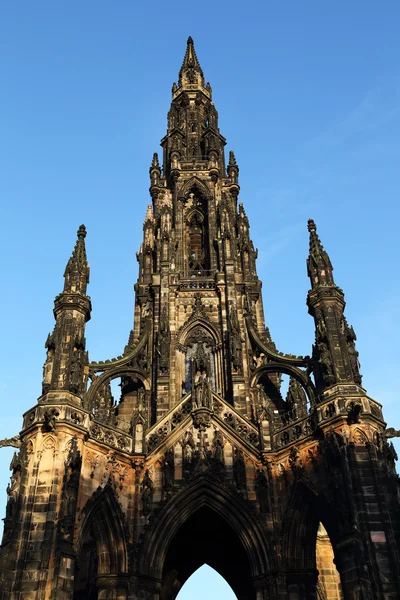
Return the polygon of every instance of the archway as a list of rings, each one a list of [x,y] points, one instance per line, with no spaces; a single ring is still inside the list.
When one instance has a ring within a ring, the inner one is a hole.
[[[73,600],[96,600],[108,597],[104,595],[103,588],[112,578],[115,590],[124,589],[128,563],[126,538],[123,523],[122,511],[111,485],[107,484],[104,489],[99,488],[85,506],[82,515],[82,524],[80,530],[73,590]]]
[[[204,564],[190,577],[178,593],[176,600],[203,600],[205,597],[208,600],[238,600],[232,589],[223,577],[207,564]]]
[[[242,543],[230,525],[217,513],[206,505],[189,517],[176,534],[170,544],[165,558],[163,572],[163,586],[161,600],[174,600],[177,593],[190,577],[195,572],[206,563],[224,578],[234,592],[238,600],[252,600],[255,596],[248,559]]]
[[[271,570],[266,534],[260,521],[241,497],[213,477],[201,475],[168,502],[154,520],[150,521],[138,553],[138,576],[144,583],[149,580],[161,582],[160,600],[174,600],[183,584],[201,566],[206,563],[216,570],[229,583],[239,600],[255,600],[254,582],[259,581]]]

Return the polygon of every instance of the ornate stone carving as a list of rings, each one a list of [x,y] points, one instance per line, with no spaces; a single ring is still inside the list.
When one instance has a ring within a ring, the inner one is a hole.
[[[153,490],[154,486],[151,478],[149,469],[146,469],[142,482],[141,487],[141,508],[143,516],[148,516],[151,510],[152,501],[153,497]]]

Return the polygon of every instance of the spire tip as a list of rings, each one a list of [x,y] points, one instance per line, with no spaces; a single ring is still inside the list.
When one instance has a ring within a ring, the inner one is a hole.
[[[316,232],[317,229],[314,220],[310,218],[308,221],[308,230],[311,234],[311,232]]]
[[[87,233],[86,228],[84,224],[81,224],[77,232],[77,235],[78,239],[83,239],[86,237]]]

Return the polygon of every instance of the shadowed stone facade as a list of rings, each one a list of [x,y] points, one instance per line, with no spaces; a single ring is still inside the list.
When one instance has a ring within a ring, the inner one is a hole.
[[[265,324],[260,282],[256,270],[257,252],[250,237],[248,218],[239,200],[238,166],[232,151],[227,164],[210,85],[206,83],[190,37],[177,84],[173,85],[161,166],[155,153],[150,168],[150,199],[144,222],[132,330],[121,356],[100,362],[89,362],[84,329],[91,312],[91,302],[86,293],[89,279],[84,226],[79,227],[77,243],[64,273],[64,290],[54,301],[55,330],[47,337],[42,393],[36,405],[24,414],[21,434],[1,443],[18,448],[13,460],[1,554],[0,600],[174,600],[181,586],[205,561],[225,577],[240,600],[360,599],[391,599],[400,598],[399,529],[399,480],[395,471],[395,451],[388,439],[398,432],[386,428],[380,404],[368,396],[361,382],[355,332],[344,317],[344,295],[333,279],[331,262],[319,239],[314,221],[309,221],[310,248],[307,263],[311,286],[306,303],[315,322],[315,342],[310,357],[279,353]],[[121,398],[112,398],[111,380],[121,381]],[[282,376],[291,378],[287,393],[283,393]]]

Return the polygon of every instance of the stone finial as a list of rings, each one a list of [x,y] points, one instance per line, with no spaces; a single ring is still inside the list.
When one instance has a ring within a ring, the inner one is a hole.
[[[234,152],[235,151],[231,150],[229,152],[229,161],[228,165],[229,167],[233,166],[237,166],[237,164]]]
[[[77,240],[74,249],[65,269],[64,276],[65,280],[64,291],[77,291],[86,294],[86,287],[89,280],[90,269],[87,260],[85,242],[85,238],[87,234],[86,228],[82,223],[77,232]]]
[[[197,85],[200,87],[205,88],[205,82],[203,73],[195,51],[193,39],[189,36],[187,42],[187,46],[183,62],[179,74],[179,87],[184,87],[187,85]]]
[[[159,162],[158,153],[155,152],[153,155],[152,164],[151,162],[151,166],[152,170],[154,168],[159,169],[160,167]]]

